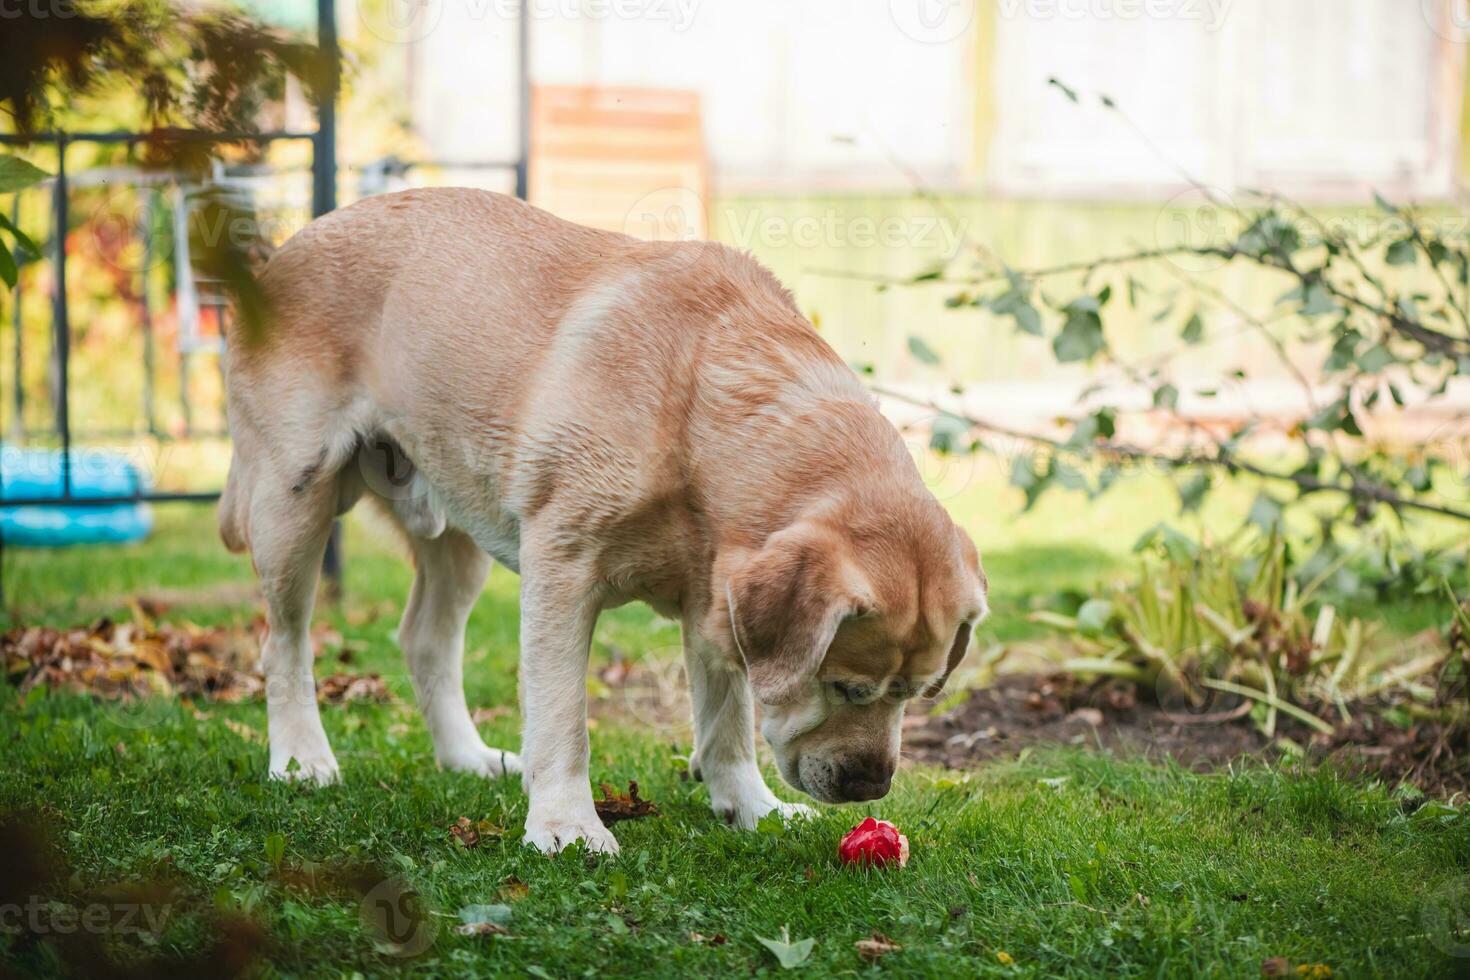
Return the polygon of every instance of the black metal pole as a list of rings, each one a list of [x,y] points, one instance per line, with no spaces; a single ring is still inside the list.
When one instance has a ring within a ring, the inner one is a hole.
[[[319,217],[335,209],[337,200],[336,119],[336,103],[339,81],[339,50],[335,12],[335,0],[317,0],[319,53],[325,62],[325,81],[317,109],[318,127],[313,143],[313,217]],[[323,558],[323,573],[327,582],[328,595],[335,601],[341,597],[343,568],[341,522],[334,520]]]
[[[18,275],[16,286],[12,292],[12,319],[15,335],[13,373],[13,386],[12,399],[14,415],[12,422],[13,431],[18,434],[24,432],[24,413],[25,405],[23,363],[23,353],[24,349],[22,308],[23,300],[23,287]],[[12,209],[12,222],[15,227],[20,227],[20,212],[21,192],[16,192]],[[17,265],[22,261],[17,250]]]
[[[72,493],[71,460],[71,434],[69,414],[69,368],[70,346],[67,298],[67,233],[69,220],[68,197],[65,160],[68,140],[65,133],[59,133],[56,138],[57,154],[57,169],[54,189],[55,259],[54,274],[55,278],[54,315],[57,391],[56,418],[62,449],[61,466],[62,488],[61,497],[68,498]]]
[[[325,79],[317,108],[318,129],[314,138],[313,175],[313,216],[318,217],[336,209],[336,102],[339,79],[339,56],[335,14],[335,0],[317,0],[318,20],[318,42],[321,56],[325,62]]]
[[[145,203],[142,210],[140,231],[144,242],[143,263],[140,279],[140,316],[143,333],[143,406],[146,424],[150,435],[157,436],[158,432],[155,401],[156,355],[150,284],[153,263],[156,257],[154,246],[154,228],[157,211],[158,196],[156,190],[148,189],[144,196]]]
[[[515,195],[522,200],[528,200],[529,184],[529,169],[531,138],[531,111],[530,19],[529,10],[530,0],[521,0],[518,25],[518,57],[519,111],[518,155],[515,174]]]

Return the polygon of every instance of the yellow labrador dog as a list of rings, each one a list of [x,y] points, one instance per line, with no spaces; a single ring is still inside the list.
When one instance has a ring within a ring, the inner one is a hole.
[[[417,573],[399,634],[440,765],[494,776],[519,770],[530,799],[525,838],[549,853],[581,839],[594,851],[616,852],[617,841],[596,815],[590,790],[585,678],[590,640],[600,611],[636,599],[681,622],[695,715],[694,773],[708,785],[714,810],[739,828],[807,808],[779,801],[764,782],[755,757],[753,699],[784,780],[822,802],[881,798],[897,766],[904,700],[936,692],[966,652],[972,625],[986,613],[986,583],[974,545],[927,490],[903,441],[850,370],[808,324],[780,284],[750,257],[711,243],[650,243],[570,224],[509,197],[467,189],[430,189],[371,198],[314,221],[272,256],[262,276],[270,313],[264,337],[228,336],[228,398],[234,453],[219,520],[226,545],[251,552],[269,610],[265,650],[271,775],[333,781],[339,770],[316,709],[308,629],[319,566],[332,521],[364,495],[380,500],[409,540]],[[525,730],[519,757],[484,745],[468,713],[462,687],[463,628],[494,559],[521,574],[520,686]]]

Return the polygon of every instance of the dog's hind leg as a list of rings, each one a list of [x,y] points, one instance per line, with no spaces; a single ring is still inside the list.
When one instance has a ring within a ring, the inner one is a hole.
[[[462,665],[467,621],[491,568],[491,558],[463,532],[448,528],[431,540],[408,533],[416,567],[416,576],[398,635],[410,667],[417,698],[433,742],[438,762],[445,768],[494,776],[521,772],[520,760],[515,754],[486,746],[473,723],[465,700]],[[392,502],[393,515],[410,530],[399,500]]]
[[[292,475],[273,465],[253,471],[249,504],[249,537],[252,556],[266,601],[269,632],[261,652],[266,685],[271,777],[300,778],[324,783],[336,780],[339,769],[321,722],[316,696],[309,628],[321,561],[338,501],[338,481],[332,474]]]

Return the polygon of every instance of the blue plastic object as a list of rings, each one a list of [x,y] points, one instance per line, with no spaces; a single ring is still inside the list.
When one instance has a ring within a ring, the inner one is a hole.
[[[151,508],[146,502],[99,505],[51,505],[11,506],[12,501],[62,497],[61,452],[7,447],[0,451],[0,532],[6,545],[50,547],[89,543],[123,543],[141,540],[151,532],[153,521]],[[79,499],[133,496],[147,489],[141,473],[122,453],[102,450],[72,450],[71,495]]]

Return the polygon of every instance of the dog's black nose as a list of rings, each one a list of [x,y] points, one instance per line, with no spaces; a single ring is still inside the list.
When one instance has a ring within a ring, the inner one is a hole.
[[[878,799],[886,795],[890,788],[894,768],[880,759],[870,759],[844,765],[839,781],[839,790],[846,801],[854,802]]]

